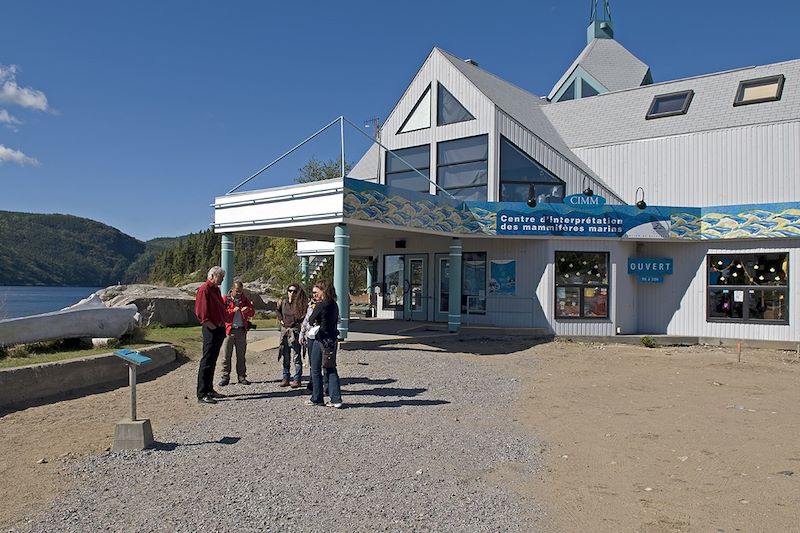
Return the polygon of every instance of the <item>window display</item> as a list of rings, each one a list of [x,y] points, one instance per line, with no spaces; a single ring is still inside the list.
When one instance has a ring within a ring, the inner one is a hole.
[[[609,311],[609,283],[608,278],[609,264],[609,254],[605,252],[556,252],[555,259],[555,314],[556,318],[580,318],[607,319]]]
[[[707,262],[708,298],[707,317],[709,321],[764,322],[788,323],[788,252],[767,254],[749,254],[709,255]]]

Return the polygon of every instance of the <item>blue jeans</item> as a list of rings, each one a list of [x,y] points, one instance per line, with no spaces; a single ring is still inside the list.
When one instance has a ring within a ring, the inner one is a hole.
[[[311,400],[316,403],[322,403],[324,399],[323,392],[322,346],[320,342],[313,342],[310,353],[310,358],[312,389],[312,393]],[[324,368],[325,376],[328,384],[330,399],[332,403],[342,403],[340,384],[337,368]]]
[[[283,379],[291,379],[298,382],[302,380],[302,369],[301,348],[300,344],[297,340],[293,343],[289,343],[287,340],[284,346],[283,359]],[[292,376],[290,371],[292,365],[294,368],[294,376]]]

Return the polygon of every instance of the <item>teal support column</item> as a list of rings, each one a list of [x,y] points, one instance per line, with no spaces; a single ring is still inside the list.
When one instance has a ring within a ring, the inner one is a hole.
[[[449,263],[449,290],[448,313],[448,331],[452,333],[458,332],[461,324],[461,303],[462,281],[462,244],[460,238],[453,238],[450,246]]]
[[[374,292],[373,284],[374,282],[374,261],[371,257],[367,263],[366,274],[366,281],[367,293],[371,296]]]
[[[225,271],[225,277],[220,288],[222,294],[225,295],[230,291],[234,277],[234,236],[230,234],[222,234],[221,249],[221,266]]]
[[[338,224],[335,230],[334,263],[334,286],[338,299],[338,304],[340,312],[339,336],[340,340],[346,339],[349,331],[349,260],[350,238],[348,227],[344,224]]]
[[[301,256],[301,273],[302,281],[303,285],[307,285],[309,280],[309,260],[308,256]]]

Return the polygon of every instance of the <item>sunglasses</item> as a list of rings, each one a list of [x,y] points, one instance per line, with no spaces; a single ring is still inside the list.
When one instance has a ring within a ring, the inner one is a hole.
[[[288,292],[292,293],[297,292],[297,289],[293,288],[289,288],[291,289],[288,289]]]

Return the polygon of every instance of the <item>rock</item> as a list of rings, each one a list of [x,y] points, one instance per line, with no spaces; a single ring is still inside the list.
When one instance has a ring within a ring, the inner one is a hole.
[[[273,301],[267,302],[262,298],[261,294],[256,291],[253,291],[248,288],[248,284],[244,284],[244,294],[252,301],[254,306],[257,311],[274,311],[276,307],[276,302]],[[192,283],[179,287],[179,289],[191,294],[195,296],[199,286],[203,283]]]
[[[48,463],[48,460],[46,458],[42,458],[37,461],[37,464],[44,464]]]
[[[163,326],[196,325],[197,321],[194,313],[195,293],[178,288],[159,287],[152,285],[135,284],[111,286],[96,293],[109,307],[117,307],[132,304],[136,306],[141,316],[141,324],[145,327],[158,324]]]

